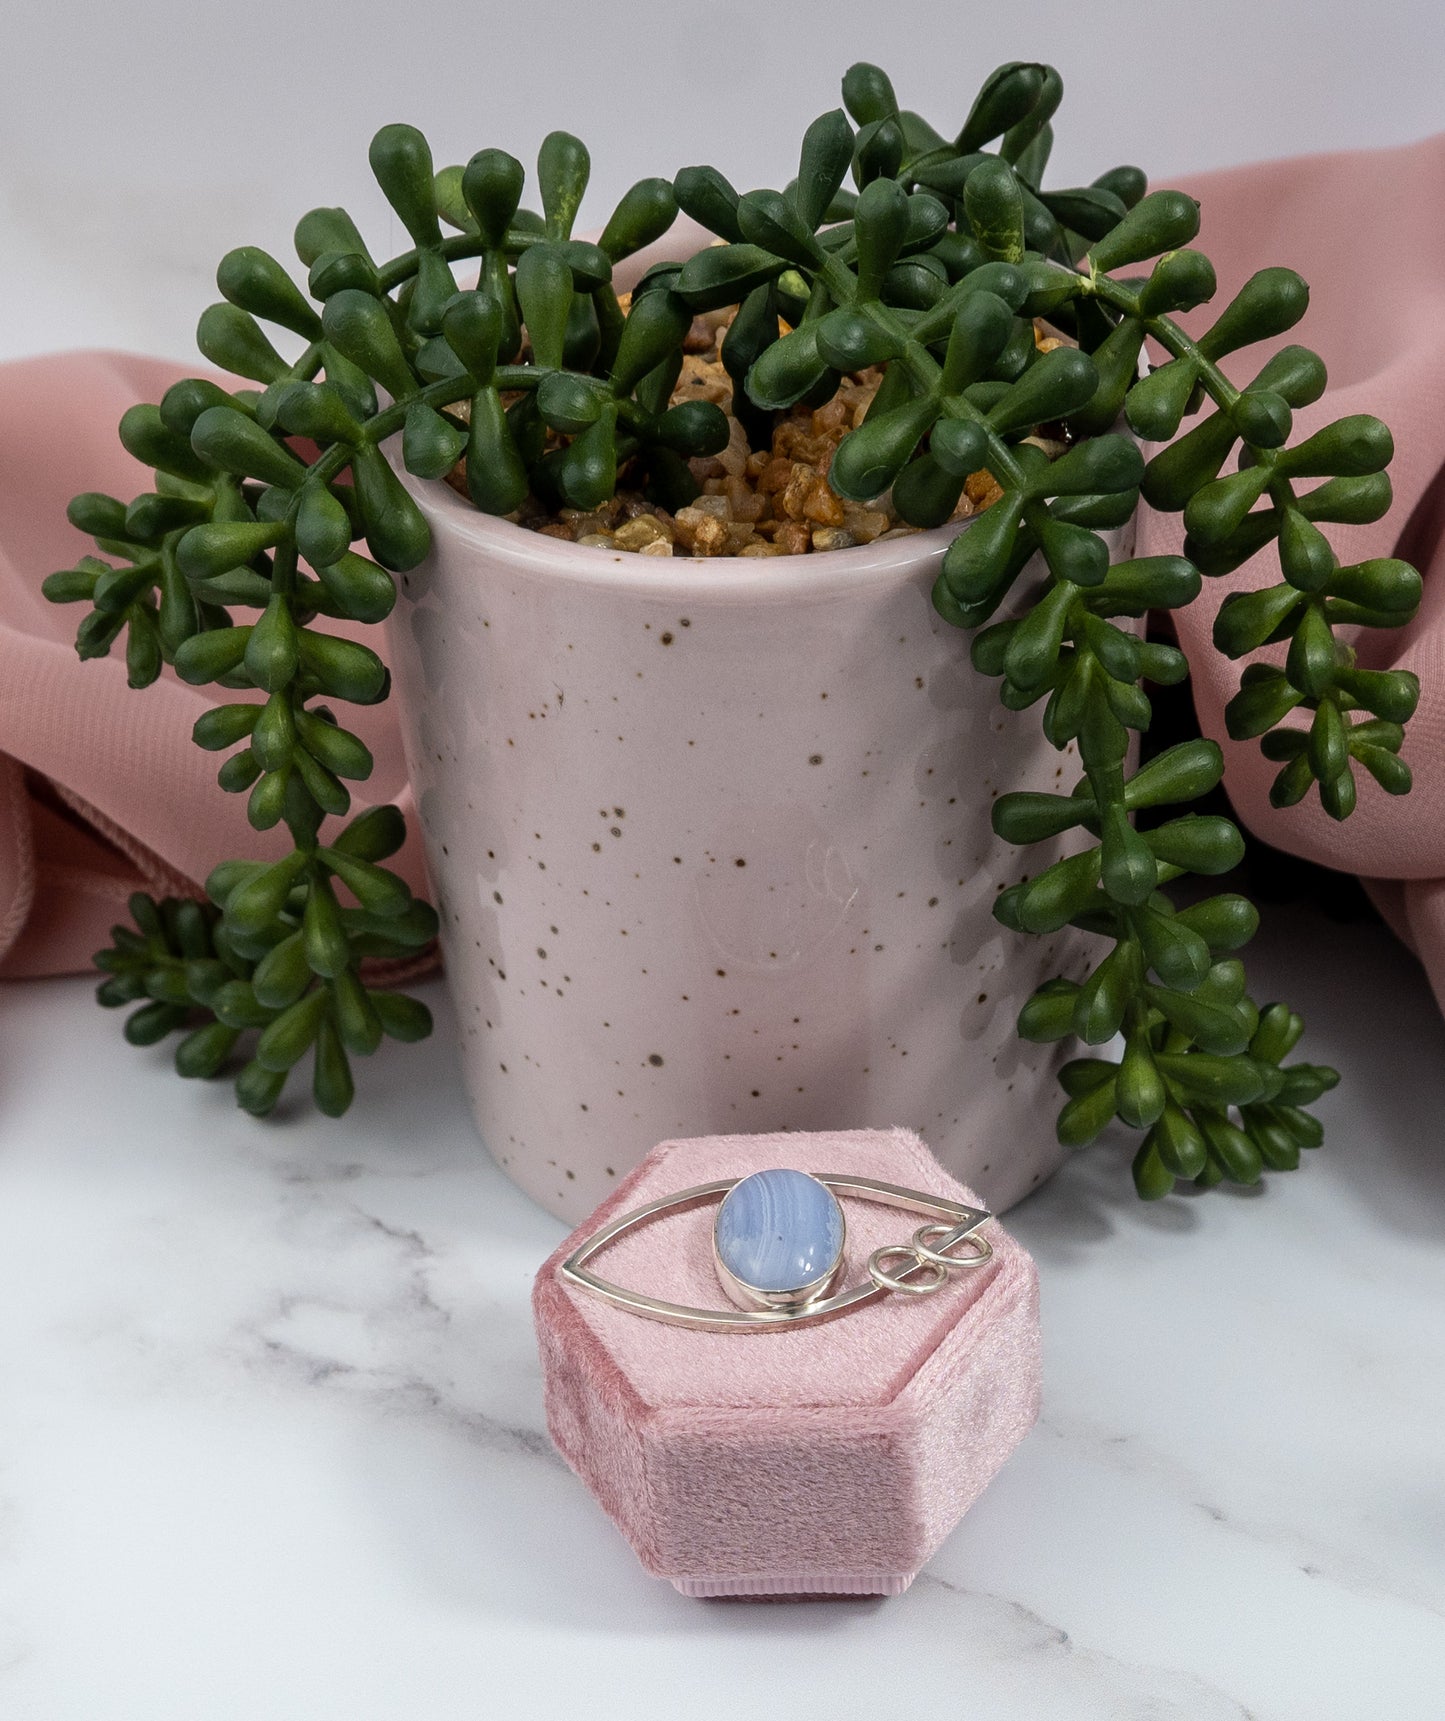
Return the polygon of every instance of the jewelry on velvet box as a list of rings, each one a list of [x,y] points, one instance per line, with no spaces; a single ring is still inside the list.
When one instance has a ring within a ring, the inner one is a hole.
[[[602,1300],[645,1318],[704,1331],[739,1332],[786,1330],[835,1318],[892,1295],[923,1296],[943,1288],[954,1272],[975,1269],[990,1260],[993,1250],[977,1230],[992,1216],[984,1210],[870,1178],[778,1168],[691,1187],[627,1212],[593,1234],[561,1264],[561,1277]],[[615,1284],[587,1270],[587,1262],[620,1235],[662,1215],[720,1198],[713,1234],[714,1261],[721,1286],[736,1308],[709,1309],[668,1302]],[[847,1225],[837,1192],[932,1217],[933,1222],[917,1228],[910,1241],[876,1248],[867,1261],[867,1279],[841,1290]],[[973,1246],[968,1254],[953,1253],[964,1242]]]

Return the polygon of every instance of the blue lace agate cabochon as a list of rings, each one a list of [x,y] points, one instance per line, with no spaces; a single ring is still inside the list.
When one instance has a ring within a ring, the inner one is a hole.
[[[844,1221],[840,1206],[830,1190],[814,1178],[796,1170],[780,1168],[755,1173],[741,1180],[724,1198],[715,1221],[716,1250],[722,1265],[740,1282],[770,1293],[799,1289],[826,1276],[838,1260],[844,1244]]]

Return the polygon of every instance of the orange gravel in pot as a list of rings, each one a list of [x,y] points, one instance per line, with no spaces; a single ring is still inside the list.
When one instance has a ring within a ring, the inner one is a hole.
[[[703,491],[693,503],[673,513],[623,486],[610,501],[595,510],[549,510],[532,498],[508,518],[539,533],[583,545],[650,555],[735,556],[763,557],[818,552],[911,535],[920,529],[899,521],[888,492],[865,505],[838,497],[827,480],[834,452],[845,435],[861,422],[884,374],[876,368],[844,378],[836,395],[818,409],[796,408],[775,425],[769,450],[752,451],[742,426],[731,414],[732,384],[718,353],[733,311],[697,317],[685,342],[683,366],[671,403],[707,399],[729,414],[730,444],[718,455],[688,462]],[[1003,493],[989,473],[970,475],[951,519],[964,520],[988,506]],[[464,466],[457,467],[448,480],[465,495]],[[1063,444],[1033,437],[1053,456]],[[1044,350],[1061,343],[1040,331],[1039,344]]]

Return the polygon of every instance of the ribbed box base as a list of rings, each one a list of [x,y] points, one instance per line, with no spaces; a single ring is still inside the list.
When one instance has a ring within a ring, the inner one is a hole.
[[[751,1576],[712,1577],[675,1576],[668,1579],[681,1594],[691,1597],[773,1597],[888,1596],[902,1594],[912,1584],[914,1573],[800,1571],[793,1573],[770,1573]]]

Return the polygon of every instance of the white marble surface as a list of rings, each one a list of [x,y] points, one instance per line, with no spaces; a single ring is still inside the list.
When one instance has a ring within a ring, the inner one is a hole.
[[[176,1083],[159,1052],[132,1052],[81,981],[13,984],[0,992],[0,1708],[7,1721],[432,1721],[487,1715],[724,1719],[787,1701],[815,1715],[936,1714],[1002,1721],[1330,1721],[1363,1715],[1431,1721],[1445,1711],[1445,1503],[1442,1499],[1445,1035],[1414,965],[1374,926],[1335,934],[1325,958],[1315,920],[1286,914],[1255,956],[1262,995],[1286,994],[1311,1016],[1310,1053],[1338,1061],[1348,1080],[1327,1103],[1332,1141],[1305,1169],[1258,1194],[1135,1204],[1116,1148],[1089,1151],[1012,1218],[1043,1270],[1047,1402],[1042,1422],[908,1595],[886,1602],[772,1604],[687,1602],[647,1576],[545,1439],[527,1305],[530,1276],[561,1230],[498,1175],[471,1132],[448,1019],[430,1046],[385,1054],[365,1071],[357,1114],[338,1127],[308,1116],[260,1127],[232,1109],[226,1088]]]

